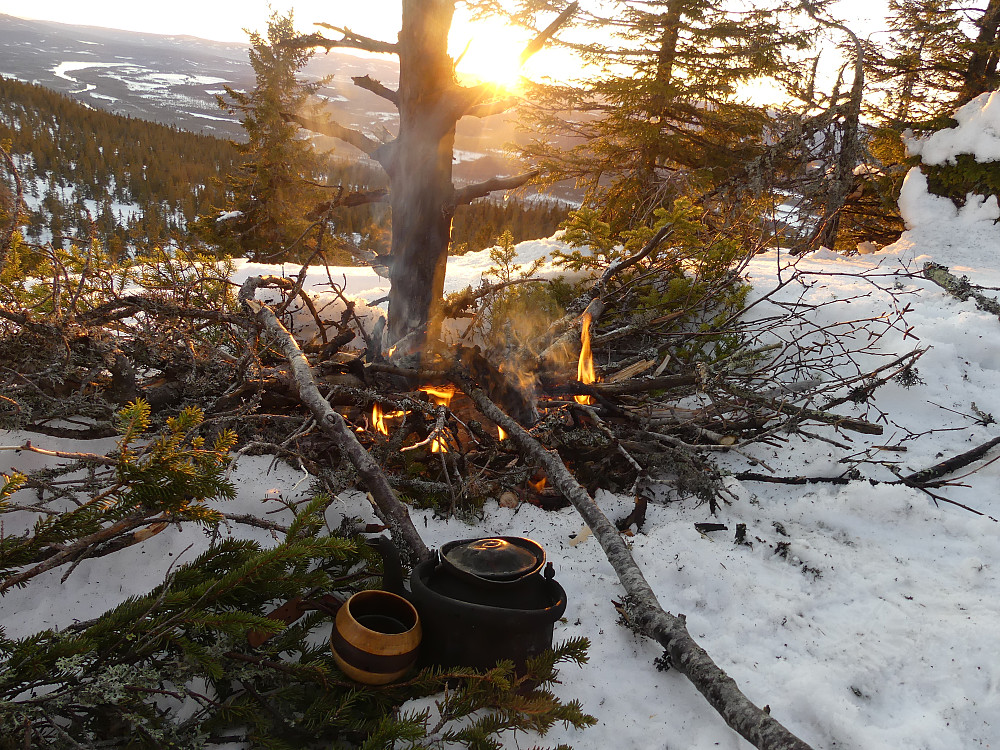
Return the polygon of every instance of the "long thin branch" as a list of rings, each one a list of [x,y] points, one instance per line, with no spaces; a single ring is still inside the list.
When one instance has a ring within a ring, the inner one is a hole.
[[[103,528],[91,534],[80,538],[71,544],[28,570],[10,576],[0,581],[0,594],[13,587],[20,585],[34,577],[70,561],[93,545],[101,543],[149,523],[150,511],[140,511],[139,513],[123,519],[108,527]]]
[[[0,446],[0,451],[27,451],[47,456],[72,459],[92,463],[109,466],[117,466],[116,461],[103,455],[90,453],[60,451],[44,449],[33,445],[29,440],[20,445],[12,446]]]
[[[1000,444],[1000,437],[996,437],[983,444],[966,452],[940,462],[932,466],[902,477],[907,484],[925,484],[953,472],[970,464],[986,455],[991,449]]]
[[[522,186],[539,174],[537,169],[532,171],[508,177],[492,178],[485,181],[464,187],[455,191],[454,202],[456,206],[470,203],[474,200],[488,195],[492,192],[502,190],[511,190]]]
[[[674,616],[663,609],[614,525],[599,508],[587,492],[575,479],[555,452],[549,452],[514,420],[497,407],[484,393],[459,373],[456,378],[484,416],[501,426],[525,454],[543,467],[549,479],[576,508],[598,540],[632,601],[631,608],[635,624],[640,631],[663,646],[669,656],[670,664],[690,680],[731,728],[761,750],[809,750],[809,746],[786,729],[765,709],[758,707],[745,696],[733,679],[722,670],[688,633],[683,616]]]
[[[523,65],[535,54],[542,49],[546,42],[550,40],[557,30],[575,13],[579,6],[578,2],[574,1],[568,6],[542,31],[525,47],[520,56],[520,64]]]
[[[333,48],[345,48],[358,49],[375,53],[398,54],[398,44],[373,39],[356,33],[348,29],[324,23],[316,23],[315,25],[340,33],[343,37],[338,40],[328,39],[318,33],[301,36],[289,43],[297,47],[323,47],[328,51]]]
[[[294,113],[283,113],[281,117],[287,121],[293,122],[308,130],[338,139],[356,148],[370,156],[383,144],[357,130],[346,127],[332,120],[305,116]]]
[[[972,297],[978,309],[1000,317],[1000,302],[976,291],[969,282],[967,277],[958,278],[952,274],[946,266],[934,263],[926,263],[921,272],[924,277],[933,282],[950,294],[961,301],[965,301]]]
[[[397,498],[385,474],[377,463],[359,442],[340,414],[333,409],[319,391],[310,366],[300,348],[269,307],[251,298],[255,288],[261,284],[259,278],[253,277],[246,281],[240,291],[239,299],[253,311],[264,328],[278,339],[298,388],[300,400],[313,414],[319,427],[335,442],[355,467],[372,497],[380,519],[392,530],[393,534],[417,560],[425,559],[430,553],[413,524],[405,507]]]
[[[516,96],[509,96],[496,99],[471,106],[464,111],[464,115],[481,118],[505,112],[517,104],[519,100]]]
[[[722,387],[727,391],[738,397],[774,410],[775,415],[789,415],[797,419],[804,419],[829,424],[837,428],[866,434],[881,435],[884,431],[882,426],[860,419],[812,408],[796,406],[790,403],[769,398],[726,382]]]

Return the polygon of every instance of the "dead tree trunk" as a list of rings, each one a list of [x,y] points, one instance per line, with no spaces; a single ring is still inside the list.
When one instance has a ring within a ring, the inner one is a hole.
[[[392,228],[388,334],[390,344],[427,325],[426,338],[436,339],[454,205],[454,188],[452,184],[452,159],[457,118],[450,114],[448,96],[455,87],[452,60],[446,51],[454,8],[453,0],[404,0],[402,8],[402,27],[399,38],[400,80],[398,99],[400,121],[399,132],[386,165],[391,187]]]
[[[342,34],[342,39],[330,40],[316,33],[299,38],[297,46],[345,47],[398,55],[400,66],[399,90],[395,91],[367,76],[354,77],[355,84],[393,103],[399,111],[399,132],[394,140],[380,144],[369,136],[334,123],[310,120],[291,114],[286,115],[306,128],[334,137],[362,150],[379,162],[389,176],[392,217],[391,262],[387,344],[392,344],[408,337],[408,347],[420,350],[426,341],[438,338],[443,289],[452,220],[456,207],[495,192],[522,186],[537,173],[533,172],[492,180],[456,189],[451,180],[456,123],[464,116],[482,117],[505,111],[513,102],[507,98],[498,98],[491,86],[461,87],[455,80],[454,63],[448,52],[448,39],[456,0],[402,0],[401,29],[396,44],[365,38],[348,30],[326,26]],[[523,60],[554,33],[553,23],[527,47]],[[556,22],[563,22],[569,16],[568,8]]]
[[[834,250],[839,231],[842,212],[853,189],[856,178],[853,171],[861,161],[862,146],[861,141],[860,118],[863,99],[865,75],[864,50],[856,34],[845,25],[823,19],[817,19],[822,23],[845,33],[851,38],[855,49],[854,78],[848,99],[844,106],[841,121],[827,136],[833,140],[832,151],[836,156],[826,193],[826,198],[821,219],[806,249],[814,250],[824,246]]]

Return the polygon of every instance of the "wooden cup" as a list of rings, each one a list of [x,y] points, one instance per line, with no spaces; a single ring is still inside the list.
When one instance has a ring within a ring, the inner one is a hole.
[[[334,660],[343,673],[357,682],[374,685],[386,684],[397,680],[407,673],[416,661],[422,634],[420,620],[416,610],[406,599],[386,591],[370,590],[356,593],[338,610],[331,638],[331,646]]]

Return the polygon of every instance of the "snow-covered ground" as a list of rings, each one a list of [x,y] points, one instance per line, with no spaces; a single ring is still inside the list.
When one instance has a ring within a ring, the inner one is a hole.
[[[868,483],[783,485],[728,479],[735,498],[714,518],[692,498],[650,505],[644,530],[630,539],[633,553],[667,610],[686,615],[690,632],[755,701],[815,748],[947,750],[1000,747],[1000,523],[1000,465],[987,462],[994,452],[956,485],[938,491],[987,515],[977,515],[904,486]],[[807,303],[841,300],[808,313],[819,324],[877,316],[904,299],[908,327],[889,330],[869,357],[876,364],[919,347],[928,349],[917,365],[919,381],[907,387],[893,381],[879,389],[869,404],[838,406],[841,413],[872,418],[885,411],[884,435],[868,436],[815,426],[810,430],[841,445],[792,437],[778,448],[761,445],[719,457],[725,470],[819,477],[842,474],[846,458],[870,457],[861,467],[873,479],[893,479],[889,466],[909,474],[1000,435],[986,415],[1000,415],[1000,321],[911,273],[932,259],[986,287],[1000,287],[1000,231],[996,198],[960,210],[927,194],[918,171],[907,179],[902,203],[909,230],[899,242],[872,255],[845,257],[824,250],[798,262],[814,284],[781,293]],[[547,513],[527,504],[513,510],[489,502],[484,522],[473,526],[414,510],[416,524],[431,547],[456,538],[495,535],[526,535],[543,544],[570,599],[564,622],[556,623],[556,639],[584,635],[592,641],[589,665],[564,668],[558,692],[565,699],[578,698],[599,723],[581,733],[556,726],[545,740],[586,748],[703,750],[750,747],[730,730],[682,676],[653,668],[660,649],[619,625],[612,601],[624,593],[594,538],[575,543],[582,524],[572,508]],[[58,569],[3,597],[0,622],[13,637],[91,617],[159,583],[168,564],[194,558],[208,543],[201,531],[170,529],[137,546],[79,566],[64,585]],[[273,512],[273,496],[300,497],[309,483],[303,473],[258,457],[240,457],[232,471],[241,491],[227,511]],[[371,302],[385,294],[385,281],[366,268],[331,269],[334,281],[346,281],[347,293]],[[451,260],[448,289],[476,284],[489,259],[480,252]],[[772,288],[787,257],[772,253],[755,258],[748,270],[758,296]],[[334,525],[343,514],[374,520],[361,493],[347,493],[328,511]],[[600,491],[596,499],[612,518],[628,512],[632,499]],[[0,469],[40,467],[41,456],[0,453]],[[7,445],[30,437],[50,448],[81,449],[73,442],[9,432]],[[554,239],[519,245],[525,263],[558,245]],[[236,277],[299,269],[241,263]],[[730,530],[700,534],[694,523],[711,520],[726,523]],[[972,103],[989,114],[1000,109],[1000,94]],[[749,546],[733,544],[733,530],[746,523]],[[314,274],[307,285],[322,292],[327,274]],[[238,533],[267,541],[267,532],[239,529]],[[882,275],[881,289],[862,278],[864,273]],[[83,446],[92,452],[108,448],[108,442]]]

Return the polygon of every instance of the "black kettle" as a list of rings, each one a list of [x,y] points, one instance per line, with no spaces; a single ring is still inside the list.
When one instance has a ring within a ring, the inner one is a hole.
[[[512,660],[518,673],[523,673],[528,659],[552,647],[554,623],[564,614],[567,603],[565,590],[555,581],[552,563],[546,564],[545,550],[533,540],[520,537],[493,537],[453,541],[443,545],[439,552],[415,567],[410,578],[410,592],[403,592],[418,610],[423,626],[420,663],[445,667],[464,666],[487,670],[506,658]],[[378,543],[383,555],[387,589],[401,589],[401,575],[393,575],[398,568],[398,558],[390,542]]]

